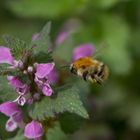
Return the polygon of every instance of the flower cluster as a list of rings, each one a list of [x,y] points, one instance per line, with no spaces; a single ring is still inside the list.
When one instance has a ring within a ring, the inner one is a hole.
[[[61,44],[69,37],[70,33],[65,31],[61,32],[60,32],[57,37],[56,40],[56,44],[59,45]]]
[[[25,66],[25,62],[22,60],[15,60],[15,59],[12,54],[10,49],[6,47],[2,46],[0,46],[0,64],[4,63],[8,64],[7,69],[10,71],[15,71],[17,70],[27,77],[30,82],[25,83],[27,82],[21,80],[19,76],[7,75],[8,82],[11,87],[15,90],[17,94],[17,98],[14,100],[5,102],[0,105],[0,112],[4,114],[9,117],[9,118],[6,124],[6,130],[12,132],[10,131],[14,131],[17,127],[23,128],[25,137],[26,137],[30,139],[41,139],[42,136],[44,131],[41,123],[35,120],[33,120],[30,122],[24,122],[23,114],[22,109],[23,108],[19,106],[23,106],[26,104],[33,104],[33,102],[39,100],[43,96],[50,96],[53,94],[53,90],[51,86],[53,84],[58,81],[58,74],[55,68],[55,64],[54,62],[48,63],[41,63],[39,64],[36,62],[33,63]]]
[[[45,64],[37,64],[36,66],[35,81],[37,84],[39,88],[45,96],[51,96],[53,92],[52,88],[50,86],[50,78],[49,80],[50,76],[49,75],[52,70],[54,69],[54,65],[56,64],[53,63],[49,63]]]
[[[23,119],[23,113],[20,108],[19,108],[15,102],[7,101],[9,102],[6,102],[0,105],[0,112],[1,112],[7,116],[9,117],[9,118],[6,124],[6,130],[10,132],[14,131],[17,127],[24,129],[24,133],[25,137],[29,138],[30,139],[39,139],[37,140],[41,139],[42,136],[44,131],[43,128],[42,124],[37,121],[33,120],[30,122],[26,124],[25,123]]]
[[[0,107],[0,112],[4,114],[9,117],[8,121],[6,123],[6,130],[10,132],[11,132],[18,128],[18,127],[24,129],[24,136],[30,139],[40,140],[44,133],[43,125],[39,121],[30,119],[29,117],[29,121],[25,121],[24,118],[22,108],[25,104],[30,105],[37,101],[41,100],[41,98],[47,96],[51,96],[54,92],[52,86],[52,84],[56,83],[58,79],[59,76],[55,68],[55,64],[54,62],[44,63],[31,62],[31,64],[25,61],[29,59],[24,59],[17,60],[14,58],[12,53],[10,49],[6,47],[2,46],[0,46],[0,64],[4,63],[8,64],[7,69],[10,71],[17,71],[17,70],[23,75],[16,75],[8,74],[7,77],[8,82],[10,86],[14,89],[17,94],[17,98],[12,101],[7,101],[1,104]],[[93,45],[89,43],[85,44],[83,44],[77,47],[73,50],[72,59],[74,61],[82,57],[91,56],[94,52],[95,49]],[[63,32],[62,33],[61,32],[56,40],[57,44],[57,45],[62,44],[69,35],[69,33]],[[33,41],[37,40],[39,36],[38,32],[32,38]],[[25,55],[24,57],[30,57],[30,56],[30,52],[26,51],[29,55]],[[25,77],[28,79],[27,81],[22,79],[21,77]]]
[[[9,119],[6,124],[6,130],[9,131],[14,131],[18,126],[22,127],[20,126],[23,125],[23,121],[22,112],[20,108],[18,108],[17,104],[14,102],[9,101],[7,102],[6,102],[0,105],[0,112],[1,112],[7,116],[9,117]]]
[[[4,47],[0,47],[0,63],[6,63],[11,65],[11,66],[7,68],[12,69],[18,69],[20,70],[30,78],[28,79],[33,79],[30,84],[24,83],[19,79],[16,76],[8,75],[7,78],[9,82],[9,83],[18,94],[17,100],[16,98],[14,102],[16,102],[20,105],[24,105],[28,99],[27,98],[31,99],[32,98],[36,100],[37,94],[39,97],[39,94],[43,93],[43,95],[47,96],[51,96],[53,92],[53,91],[50,85],[57,81],[58,77],[58,75],[55,69],[55,65],[52,61],[52,63],[43,63],[39,64],[35,63],[34,64],[33,66],[28,66],[25,70],[24,66],[24,62],[21,61],[23,60],[15,60],[11,53],[9,48]],[[36,91],[31,91],[32,87],[31,83],[37,85],[38,89],[37,87]],[[32,92],[35,92],[29,95],[28,94]]]

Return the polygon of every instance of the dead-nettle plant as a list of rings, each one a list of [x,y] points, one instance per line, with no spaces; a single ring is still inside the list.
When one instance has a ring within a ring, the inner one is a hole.
[[[27,44],[22,40],[8,36],[4,36],[5,45],[1,46],[0,47],[0,97],[3,102],[0,106],[0,112],[4,114],[9,118],[5,124],[6,130],[11,132],[18,129],[17,133],[13,139],[24,139],[24,137],[31,139],[36,139],[36,140],[49,138],[50,135],[54,135],[55,131],[59,131],[64,134],[62,130],[67,133],[70,133],[77,129],[78,125],[84,120],[81,118],[88,119],[88,113],[84,107],[79,95],[79,90],[73,83],[73,86],[66,86],[61,87],[61,84],[57,84],[59,76],[55,63],[52,57],[51,45],[49,36],[50,30],[50,22],[43,27],[42,31],[32,37],[31,43]],[[56,41],[60,44],[62,39],[61,38]],[[82,55],[79,51],[78,55]],[[62,40],[64,41],[65,36]]]

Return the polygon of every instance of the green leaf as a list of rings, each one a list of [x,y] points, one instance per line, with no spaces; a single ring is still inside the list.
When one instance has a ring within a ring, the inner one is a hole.
[[[34,54],[34,58],[35,62],[42,63],[52,62],[53,60],[51,52],[43,52],[41,51],[35,55]]]
[[[73,133],[80,128],[81,125],[83,124],[84,120],[83,118],[75,114],[69,113],[64,113],[60,115],[59,119],[61,127],[64,132],[70,134],[68,133]]]
[[[66,140],[66,136],[62,130],[61,131],[60,124],[57,122],[55,122],[54,127],[49,129],[47,133],[46,132],[46,136],[47,140]]]
[[[21,130],[19,130],[15,137],[7,139],[8,140],[28,140],[24,137],[23,132],[22,130]]]
[[[58,96],[55,102],[55,107],[56,113],[58,113],[62,112],[67,111],[71,113],[74,113],[84,118],[88,118],[88,116],[87,112],[83,106],[82,102],[81,101],[79,96],[79,92],[77,88],[73,87],[74,88],[68,89],[59,93],[58,92]]]
[[[15,135],[15,132],[9,133],[6,131],[5,126],[7,121],[9,117],[5,116],[4,114],[0,113],[0,118],[1,122],[0,129],[0,140],[6,140],[11,137]],[[0,101],[0,103],[1,103],[1,102]]]
[[[0,77],[0,97],[2,101],[12,100],[16,100],[15,99],[17,96],[15,91],[8,85],[8,81],[7,81],[6,77]]]
[[[47,117],[55,117],[55,114],[62,113],[66,111],[72,113],[74,113],[84,118],[88,118],[89,117],[87,112],[83,106],[83,105],[80,99],[78,94],[78,90],[75,88],[70,88],[72,89],[63,90],[65,91],[58,92],[58,96],[54,99],[52,99],[49,97],[44,97],[44,99],[42,99],[42,101],[35,103],[34,106],[31,107],[29,111],[32,118],[40,120],[44,120]]]
[[[17,69],[16,70],[8,68],[9,65],[7,64],[1,64],[0,67],[0,74],[1,76],[10,75],[15,76],[23,74],[22,73],[22,72]]]
[[[54,112],[53,108],[54,110],[54,103],[53,99],[51,99],[48,97],[43,97],[45,98],[41,100],[41,101],[34,104],[33,107],[32,106],[30,110],[29,108],[30,113],[29,111],[30,116],[34,119],[43,120],[47,119],[45,118],[47,117],[54,117],[55,116]]]
[[[7,75],[9,71],[7,67],[7,64],[1,64],[0,67],[0,75]]]
[[[18,38],[7,35],[4,35],[3,37],[6,44],[6,47],[9,47],[11,50],[12,54],[15,58],[16,59],[21,59],[22,55],[20,55],[24,53],[23,52],[27,46],[25,42],[22,40]]]
[[[34,49],[34,53],[36,54],[42,52],[47,53],[50,46],[51,46],[49,34],[50,34],[51,26],[51,22],[48,22],[43,28],[39,34],[39,35],[37,39],[32,41],[30,45],[31,46],[35,46]]]
[[[23,77],[23,72],[18,69],[14,70],[16,69],[9,69],[7,64],[1,64],[0,67],[0,74],[1,76],[5,76],[10,75],[18,77],[22,82],[26,83],[30,83],[30,81],[27,75],[24,75]],[[8,80],[7,83],[8,85]]]

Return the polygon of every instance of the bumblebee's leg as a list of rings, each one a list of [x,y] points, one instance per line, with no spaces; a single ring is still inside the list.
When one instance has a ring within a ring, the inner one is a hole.
[[[101,85],[103,82],[103,80],[99,77],[96,75],[94,75],[94,79],[95,78],[97,83]]]
[[[83,75],[82,76],[85,81],[87,81],[87,79],[88,71],[83,72]]]
[[[92,78],[94,77],[89,74],[87,74],[86,79],[87,80],[92,83],[96,83],[96,79],[94,78]]]
[[[96,80],[94,76],[94,73],[93,73],[89,75],[87,75],[88,82],[89,81],[93,83],[96,83]]]

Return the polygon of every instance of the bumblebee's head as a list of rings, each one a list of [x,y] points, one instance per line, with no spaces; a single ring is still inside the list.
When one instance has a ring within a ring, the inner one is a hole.
[[[75,64],[71,64],[70,67],[70,69],[71,73],[76,74],[77,74],[77,70],[75,66],[73,65]]]

